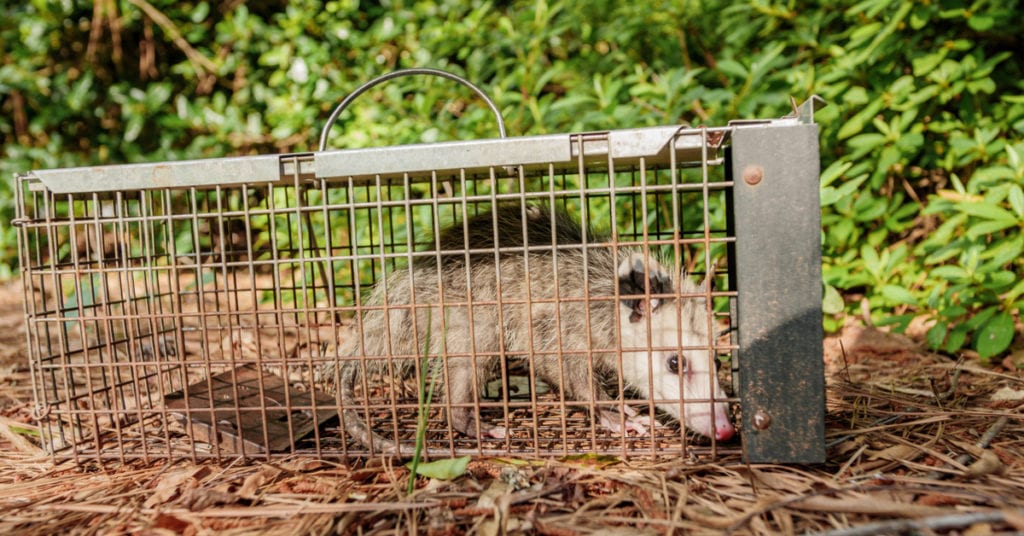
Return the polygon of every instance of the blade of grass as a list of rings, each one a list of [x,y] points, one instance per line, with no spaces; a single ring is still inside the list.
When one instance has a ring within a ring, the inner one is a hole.
[[[440,362],[440,356],[436,356],[431,360],[430,352],[432,317],[432,309],[428,308],[427,313],[427,330],[425,335],[424,348],[422,355],[420,370],[424,372],[420,377],[418,404],[417,429],[415,440],[415,447],[410,469],[411,473],[406,492],[411,495],[414,491],[417,471],[424,446],[426,429],[434,388],[436,384],[436,377],[442,367],[438,366]],[[446,341],[447,322],[442,322],[442,338]],[[426,371],[430,370],[430,378],[428,383]]]

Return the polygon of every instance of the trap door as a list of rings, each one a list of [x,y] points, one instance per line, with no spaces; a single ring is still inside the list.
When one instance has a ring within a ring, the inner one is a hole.
[[[742,411],[742,448],[745,463],[820,463],[825,461],[824,434],[824,385],[820,227],[818,128],[814,123],[786,125],[749,125],[736,127],[727,160],[727,174],[733,178],[732,201],[736,241],[734,256],[739,261],[730,265],[738,291],[738,390]]]

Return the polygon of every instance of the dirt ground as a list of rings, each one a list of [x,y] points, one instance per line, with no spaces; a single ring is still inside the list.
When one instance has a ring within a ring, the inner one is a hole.
[[[1024,531],[1024,381],[1015,364],[1024,354],[1020,349],[999,364],[983,364],[968,353],[961,360],[925,352],[913,339],[855,325],[826,340],[828,463],[815,466],[746,465],[735,455],[711,463],[687,460],[659,463],[592,457],[556,460],[474,458],[464,475],[449,482],[420,478],[412,495],[406,493],[409,471],[385,459],[348,466],[328,461],[297,458],[276,462],[192,463],[187,461],[78,466],[54,462],[42,451],[32,416],[31,378],[27,369],[20,283],[16,281],[0,285],[0,534],[79,533],[200,534],[551,534],[789,534],[813,532],[831,534],[994,534]]]

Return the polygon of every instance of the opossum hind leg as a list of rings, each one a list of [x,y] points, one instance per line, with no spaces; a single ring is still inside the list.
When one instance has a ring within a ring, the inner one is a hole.
[[[490,371],[494,365],[491,359],[480,359],[474,366],[470,358],[462,357],[456,358],[452,357],[449,362],[449,381],[451,409],[449,416],[449,421],[453,429],[470,437],[478,437],[478,407],[473,403],[477,400],[472,385],[483,386],[490,375]],[[493,427],[481,422],[479,426],[479,437],[504,438],[507,430],[503,427]]]

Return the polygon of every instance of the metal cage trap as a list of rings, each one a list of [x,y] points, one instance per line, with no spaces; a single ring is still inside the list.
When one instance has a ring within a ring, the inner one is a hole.
[[[464,454],[546,456],[593,452],[632,457],[716,456],[739,449],[747,462],[821,462],[824,457],[824,386],[822,356],[818,135],[812,98],[783,119],[733,122],[722,128],[663,127],[507,138],[495,106],[475,86],[446,73],[419,70],[388,75],[437,74],[468,84],[495,110],[503,137],[496,139],[350,150],[327,150],[325,137],[318,152],[27,172],[16,177],[18,235],[33,386],[44,443],[57,460],[313,456],[344,459],[384,454],[411,455],[418,432],[428,453],[439,456]],[[350,100],[383,78],[362,86],[335,110],[323,136]]]

